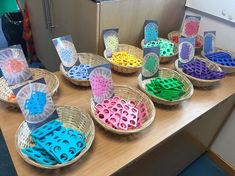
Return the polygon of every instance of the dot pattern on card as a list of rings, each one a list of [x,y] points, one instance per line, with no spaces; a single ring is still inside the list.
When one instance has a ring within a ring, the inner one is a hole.
[[[131,129],[140,128],[148,116],[148,112],[147,107],[144,103],[138,104],[137,105],[135,101],[127,101],[120,97],[116,96],[112,97],[114,98],[104,100],[102,103],[97,104],[95,108],[96,112],[96,115],[102,123],[104,123],[108,126],[115,129],[127,130]]]
[[[25,101],[25,105],[24,106],[25,110],[28,110],[29,111],[29,115],[35,116],[33,115],[41,114],[44,110],[44,108],[46,104],[46,94],[44,92],[34,91],[33,91],[30,98]],[[36,102],[38,103],[35,103]]]
[[[66,40],[62,40],[57,44],[56,49],[58,53],[63,65],[66,67],[72,67],[77,62],[78,56],[77,58],[77,54],[74,44],[71,42]]]
[[[206,63],[200,60],[196,59],[189,63],[183,64],[182,63],[182,68],[183,72],[184,72],[189,75],[197,78],[207,80],[220,79],[224,77],[224,72],[212,70],[208,67],[207,67]]]
[[[173,43],[170,41],[166,39],[159,38],[157,41],[152,41],[145,44],[144,43],[144,48],[149,48],[159,46],[160,48],[160,56],[173,56],[174,54],[174,43]]]
[[[110,61],[121,66],[137,67],[141,66],[142,65],[142,61],[141,59],[134,56],[135,55],[130,54],[125,51],[119,51],[121,52],[116,52],[112,54],[112,57]]]
[[[214,47],[215,39],[215,35],[211,33],[207,33],[204,37],[204,43],[203,48],[204,54],[207,54],[215,51],[215,45]]]
[[[199,28],[200,20],[198,18],[194,17],[188,17],[190,18],[186,18],[184,22],[183,30],[182,34],[183,36],[190,37],[197,36]]]
[[[157,25],[154,23],[149,23],[145,26],[144,30],[145,38],[145,42],[147,43],[153,41],[157,41],[158,39],[158,32]]]
[[[20,89],[16,96],[16,99],[19,105],[21,110],[25,117],[25,120],[29,123],[35,124],[41,122],[45,120],[52,114],[55,112],[55,107],[52,98],[48,93],[48,91],[47,86],[43,83],[36,82],[34,83],[30,83],[26,85]]]
[[[112,53],[116,52],[117,50],[118,52],[118,47],[119,43],[118,34],[116,31],[108,31],[104,33],[104,40],[106,51],[106,55],[109,57],[111,57]]]
[[[67,74],[68,76],[69,77],[73,79],[82,80],[89,80],[88,70],[90,67],[89,65],[85,64],[81,64],[77,66],[74,66],[69,70]]]
[[[185,63],[189,62],[193,59],[195,50],[194,49],[193,45],[191,43],[187,42],[181,42],[183,43],[179,44],[179,60],[181,63]]]
[[[113,96],[114,92],[112,81],[112,79],[111,70],[107,68],[102,67],[98,67],[91,71],[90,76],[89,74],[89,79],[91,84],[93,96],[94,101],[97,103],[104,101],[104,100],[109,98]]]
[[[85,134],[79,131],[75,130],[71,128],[65,128],[62,126],[62,122],[54,120],[46,124],[35,130],[32,134],[33,138],[32,137],[34,144],[35,142],[35,146],[22,149],[22,152],[37,163],[47,166],[49,166],[57,164],[62,164],[66,163],[70,161],[80,154],[85,147],[86,147],[85,138]]]
[[[26,59],[22,50],[23,49],[12,48],[8,48],[6,49],[1,51],[0,54],[0,66],[3,73],[4,78],[5,78],[8,85],[13,85],[21,83],[28,80],[32,77],[32,74],[30,70],[26,61]]]
[[[169,101],[177,100],[181,98],[181,97],[185,92],[183,83],[179,80],[175,78],[162,78],[158,77],[153,79],[152,79],[147,83],[146,84],[146,91],[152,95],[158,97],[165,99]]]
[[[159,59],[158,55],[153,53],[150,53],[145,56],[144,57],[144,65],[142,69],[142,75],[145,77],[149,77],[153,76],[157,73],[159,66]]]

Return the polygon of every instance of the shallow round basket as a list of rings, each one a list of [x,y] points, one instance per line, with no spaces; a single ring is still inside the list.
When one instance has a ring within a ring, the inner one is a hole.
[[[179,98],[181,99],[171,101],[155,96],[151,94],[146,91],[146,84],[149,83],[150,83],[150,81],[155,79],[156,78],[145,79],[147,80],[142,80],[142,76],[140,73],[138,77],[138,82],[140,89],[150,97],[152,101],[156,102],[156,103],[165,105],[169,106],[173,106],[178,104],[185,100],[190,99],[194,91],[193,85],[192,84],[187,77],[173,70],[166,68],[160,68],[159,71],[159,77],[164,78],[176,78],[181,81],[184,85],[184,87],[185,93]]]
[[[133,73],[138,71],[143,67],[141,66],[132,67],[130,66],[122,66],[115,63],[111,62],[110,58],[108,58],[106,54],[106,50],[104,50],[104,56],[108,61],[110,64],[112,69],[120,73],[124,73],[128,74]],[[123,44],[119,44],[119,51],[125,51],[129,54],[130,54],[134,55],[137,59],[138,58],[142,60],[143,56],[143,51],[139,48],[131,45]]]
[[[56,75],[55,74],[44,69],[31,68],[30,71],[31,69],[33,80],[35,80],[36,80],[40,78],[44,78],[48,88],[48,90],[51,96],[53,96],[57,91],[59,87],[59,81]],[[7,84],[7,83],[3,77],[1,77],[0,80],[0,101],[1,101],[6,105],[12,107],[18,107],[18,105],[16,101],[14,100],[9,100],[8,98],[10,95],[14,95],[12,89],[19,87],[27,83],[32,81],[32,80],[26,81],[26,82],[9,87]]]
[[[175,45],[174,43],[174,55],[170,56],[161,56],[160,59],[160,63],[167,63],[172,61],[177,58],[178,52],[178,45]],[[144,38],[141,42],[141,47],[144,48]]]
[[[182,71],[182,70],[183,69],[178,67],[178,60],[179,62],[178,58],[175,62],[175,67],[178,72],[185,75],[192,83],[195,87],[208,87],[213,86],[218,83],[221,79],[206,80],[202,79],[196,78],[187,74]],[[209,69],[217,71],[222,71],[222,69],[216,64],[212,62],[205,59],[198,57],[194,57],[197,59],[202,61],[206,63],[207,67],[209,67]]]
[[[86,148],[83,149],[81,153],[72,160],[64,164],[58,164],[50,166],[46,166],[38,163],[29,158],[28,156],[21,152],[21,149],[34,146],[34,142],[32,140],[29,129],[26,122],[22,122],[17,131],[15,137],[15,141],[16,149],[19,154],[25,161],[31,165],[41,168],[48,169],[55,169],[70,165],[74,163],[80,159],[89,149],[91,146],[94,139],[95,133],[95,129],[93,121],[90,116],[89,114],[82,112],[79,108],[75,107],[67,106],[57,106],[56,108],[59,116],[58,120],[63,122],[63,126],[66,128],[72,128],[79,131],[83,132],[85,135]]]
[[[222,65],[215,62],[209,60],[205,55],[203,51],[201,53],[202,57],[203,57],[209,61],[218,65],[224,72],[228,74],[231,73],[235,73],[235,67]],[[233,57],[235,57],[232,52],[226,50],[218,49],[215,51],[219,52],[217,51],[222,51],[229,54]]]
[[[146,128],[154,121],[156,113],[156,110],[153,103],[149,98],[149,97],[140,91],[139,91],[128,86],[122,85],[115,85],[114,88],[115,96],[118,96],[126,100],[131,101],[129,100],[135,101],[137,105],[140,103],[144,103],[147,107],[148,113],[148,117],[142,125],[141,128],[133,129],[125,131],[126,130],[115,129],[108,126],[99,119],[95,114],[95,105],[92,98],[91,97],[90,104],[90,111],[92,116],[99,125],[100,125],[107,130],[113,133],[115,133],[121,135],[125,135],[130,134],[137,133],[145,129]]]
[[[201,46],[197,47],[195,47],[195,54],[199,55],[202,49],[203,43],[203,37],[201,35],[197,35],[197,40],[199,40],[201,44]],[[173,31],[169,33],[168,34],[168,39],[173,42],[172,39],[174,36],[181,36],[181,32],[179,31]],[[174,43],[177,44],[178,46],[178,43]]]
[[[92,67],[104,64],[106,64],[108,63],[105,58],[95,54],[89,53],[78,53],[78,56],[81,64],[86,64]],[[60,70],[64,77],[69,81],[75,85],[82,86],[90,86],[90,84],[89,80],[79,80],[71,78],[67,75],[67,70],[66,72],[62,64],[60,64]]]

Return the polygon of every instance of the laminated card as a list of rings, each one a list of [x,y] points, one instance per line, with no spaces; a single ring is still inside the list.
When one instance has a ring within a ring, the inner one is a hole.
[[[53,39],[52,41],[60,58],[65,70],[67,71],[72,67],[75,65],[79,65],[80,64],[78,56],[76,49],[72,40],[72,37],[69,35],[65,36],[64,36]]]
[[[153,20],[146,20],[144,24],[144,42],[145,44],[150,42],[153,41],[157,41],[158,39],[158,26],[157,21]]]
[[[159,58],[160,52],[160,47],[158,46],[156,47],[148,48],[144,48],[143,66],[142,69],[142,78],[143,80],[149,78],[156,77],[158,74],[160,62],[160,56]]]
[[[58,116],[58,115],[54,104],[51,96],[49,95],[47,86],[45,82],[44,78],[41,78],[32,82],[15,89],[13,89],[14,94],[16,95],[16,99],[23,114],[30,130],[32,131],[46,123],[59,117]]]
[[[216,31],[207,31],[205,32],[204,33],[204,39],[203,50],[204,54],[214,53],[215,51],[215,43]]]
[[[184,19],[183,27],[182,32],[182,36],[189,37],[196,37],[198,34],[200,23],[201,17],[199,16],[186,15]]]
[[[118,51],[119,40],[118,35],[119,30],[117,29],[119,28],[111,28],[113,29],[109,29],[103,30],[103,36],[106,52],[107,53],[105,53],[107,57],[111,57],[113,55],[111,54]]]
[[[29,68],[24,54],[22,49],[20,45],[15,45],[8,48],[4,49],[0,51],[0,67],[2,71],[4,77],[9,86],[15,85],[21,83],[30,79],[32,79],[32,74]]]
[[[195,52],[195,37],[189,38],[182,38],[182,36],[179,40],[179,44],[178,48],[179,52],[179,64],[183,63],[181,64],[187,63],[193,60]]]
[[[106,99],[108,99],[114,96],[114,90],[112,80],[112,76],[109,64],[103,64],[105,65],[101,65],[91,68],[88,70],[90,83],[91,85],[93,97],[95,103],[100,103],[104,101]]]

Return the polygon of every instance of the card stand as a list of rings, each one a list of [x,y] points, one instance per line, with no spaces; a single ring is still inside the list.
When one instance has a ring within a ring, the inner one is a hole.
[[[47,135],[55,130],[59,128],[61,128],[62,124],[63,123],[56,120],[52,120],[54,121],[51,121],[38,128],[31,133],[32,136],[36,138],[41,138]]]
[[[120,51],[122,52],[119,52],[113,53],[111,60],[113,63],[118,65],[125,66],[134,67],[138,67],[142,65],[142,61],[138,58],[137,58],[133,55],[129,54],[126,52]]]
[[[218,58],[232,58],[232,56],[228,53],[221,51],[217,52],[211,53],[208,54],[205,54],[205,57],[209,58],[207,59]]]
[[[89,65],[85,64],[81,64],[77,66],[74,66],[68,71],[67,76],[70,78],[80,80],[89,80],[88,70],[90,67]]]
[[[58,162],[52,157],[43,149],[39,147],[38,147],[34,146],[36,147],[31,147],[22,149],[22,152],[30,158],[35,161],[46,166],[49,166],[57,164]]]

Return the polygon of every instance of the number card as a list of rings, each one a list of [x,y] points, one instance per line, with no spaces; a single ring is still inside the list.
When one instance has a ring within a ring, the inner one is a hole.
[[[118,51],[119,40],[118,35],[119,29],[117,28],[112,28],[114,29],[109,29],[103,30],[103,36],[106,52],[107,53],[105,53],[107,57],[111,57],[113,53]]]
[[[204,54],[207,54],[215,52],[215,43],[216,31],[207,31],[205,32],[204,33],[204,39],[203,50]]]
[[[196,37],[198,33],[200,24],[201,17],[199,16],[186,15],[184,20],[182,32],[182,36],[189,37]]]
[[[151,78],[157,76],[159,70],[160,58],[159,60],[160,51],[160,47],[158,46],[156,47],[148,48],[144,48],[143,66],[142,69],[142,78],[143,80],[149,78]]]
[[[0,67],[2,71],[4,77],[9,86],[15,85],[21,83],[30,79],[32,79],[32,74],[29,68],[24,54],[22,49],[20,45],[15,45],[8,48],[4,49],[0,51]]]
[[[191,37],[193,38],[180,38],[179,40],[179,44],[178,48],[179,52],[179,63],[187,63],[193,60],[195,52],[195,37]]]
[[[13,89],[14,94],[16,95],[16,99],[23,114],[30,130],[32,131],[36,129],[46,123],[59,117],[58,116],[58,115],[54,104],[51,96],[49,95],[47,86],[43,77],[39,79],[24,85],[15,89]]]
[[[76,49],[73,43],[72,38],[70,35],[66,35],[68,36],[57,37],[59,38],[52,39],[52,41],[55,47],[58,54],[65,69],[67,72],[72,66],[76,65],[78,65],[80,64]]]
[[[150,42],[153,41],[157,41],[158,39],[158,26],[157,21],[151,20],[146,20],[144,24],[144,42],[145,44]]]
[[[91,68],[88,70],[90,83],[91,85],[93,97],[95,103],[100,103],[104,101],[106,99],[108,99],[114,96],[114,90],[112,80],[112,76],[109,64],[103,64],[105,65],[101,65]]]

